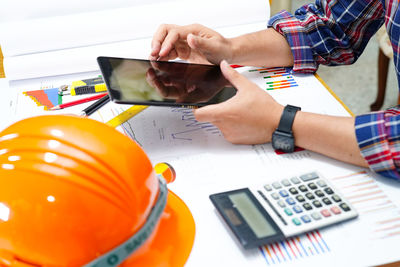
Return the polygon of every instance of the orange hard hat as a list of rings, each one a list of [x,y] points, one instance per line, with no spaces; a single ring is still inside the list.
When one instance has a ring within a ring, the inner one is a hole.
[[[142,149],[133,141],[113,128],[92,119],[63,115],[33,117],[17,122],[0,133],[0,266],[175,266],[183,266],[187,259],[193,246],[195,229],[193,217],[184,202],[167,189],[164,180],[156,174],[150,161]],[[162,171],[170,174],[163,165]]]

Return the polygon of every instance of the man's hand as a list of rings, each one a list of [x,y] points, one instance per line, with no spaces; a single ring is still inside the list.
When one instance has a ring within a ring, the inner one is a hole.
[[[196,119],[201,122],[210,122],[219,128],[227,140],[233,143],[242,144],[257,144],[271,141],[272,133],[277,127],[284,107],[278,103],[266,92],[240,74],[229,66],[226,61],[222,61],[221,65],[221,69],[225,77],[238,91],[234,97],[220,104],[203,107],[194,111]]]
[[[211,64],[219,64],[224,59],[228,61],[232,58],[232,52],[230,40],[224,37],[218,33],[204,26],[198,24],[194,24],[185,26],[181,26],[169,24],[164,24],[159,27],[153,37],[152,44],[152,50],[150,56],[150,60],[158,60],[165,61],[179,58],[194,63]]]

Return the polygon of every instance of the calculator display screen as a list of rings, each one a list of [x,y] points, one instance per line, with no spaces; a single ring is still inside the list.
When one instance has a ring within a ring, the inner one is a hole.
[[[264,238],[270,236],[276,235],[277,233],[275,230],[258,209],[253,202],[246,193],[242,192],[237,193],[231,194],[230,193],[229,198],[232,202],[234,206],[239,212],[249,226],[257,237],[258,238]]]

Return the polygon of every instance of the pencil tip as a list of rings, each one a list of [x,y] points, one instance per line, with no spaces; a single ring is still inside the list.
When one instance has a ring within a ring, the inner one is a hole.
[[[49,110],[58,110],[61,108],[59,106],[56,106],[49,108]]]

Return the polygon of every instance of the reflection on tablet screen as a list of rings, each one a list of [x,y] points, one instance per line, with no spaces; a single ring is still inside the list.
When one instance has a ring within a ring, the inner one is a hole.
[[[112,100],[118,103],[125,103],[153,105],[165,105],[180,106],[185,105],[202,106],[222,102],[235,95],[236,91],[223,76],[218,66],[212,65],[206,65],[171,62],[154,61],[130,59],[112,58],[101,57],[98,61],[109,90]]]

